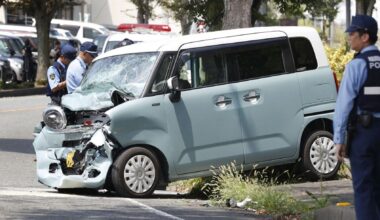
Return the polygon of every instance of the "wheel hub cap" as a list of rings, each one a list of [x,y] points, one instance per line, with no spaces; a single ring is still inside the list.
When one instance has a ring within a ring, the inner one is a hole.
[[[337,157],[336,154],[336,149],[332,139],[331,139],[327,137],[318,137],[312,144],[310,151],[310,160],[312,164],[313,167],[319,172],[323,174],[327,174],[333,171],[336,167],[338,163]]]
[[[153,163],[151,159],[144,155],[136,155],[129,159],[125,165],[124,174],[124,179],[126,184],[129,189],[136,193],[143,193],[149,190],[152,186],[156,177],[155,176],[155,168]]]

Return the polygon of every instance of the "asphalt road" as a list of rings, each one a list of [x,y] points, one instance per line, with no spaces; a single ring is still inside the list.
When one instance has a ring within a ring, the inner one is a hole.
[[[42,118],[42,112],[49,100],[45,95],[21,97],[0,98],[0,219],[126,219],[259,219],[251,213],[241,210],[209,207],[207,201],[188,199],[176,194],[168,192],[157,192],[151,199],[135,199],[118,197],[112,194],[103,193],[78,195],[68,194],[61,194],[38,183],[36,178],[35,171],[34,151],[32,147],[33,135],[32,137],[33,128]]]

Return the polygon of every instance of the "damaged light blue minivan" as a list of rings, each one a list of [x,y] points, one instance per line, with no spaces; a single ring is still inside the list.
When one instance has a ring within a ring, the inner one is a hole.
[[[80,86],[75,92],[63,97],[62,106],[50,106],[42,113],[45,125],[33,142],[37,160],[37,176],[41,183],[58,190],[84,188],[113,190],[124,196],[142,197],[151,195],[155,189],[163,189],[169,181],[211,175],[210,168],[234,162],[249,171],[255,165],[262,167],[294,163],[300,158],[303,166],[313,178],[330,178],[337,174],[340,164],[336,157],[332,136],[332,120],[337,92],[337,87],[318,34],[314,29],[305,27],[263,27],[213,32],[170,39],[162,42],[136,44],[111,51],[98,57],[89,69]]]

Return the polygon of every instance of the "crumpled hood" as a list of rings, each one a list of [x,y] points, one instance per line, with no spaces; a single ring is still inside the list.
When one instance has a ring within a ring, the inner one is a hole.
[[[112,92],[107,91],[107,92],[103,91],[105,92],[98,92],[84,93],[76,92],[69,94],[63,96],[62,99],[61,105],[71,110],[72,111],[93,110],[98,110],[111,107],[115,105],[111,102],[111,96]]]

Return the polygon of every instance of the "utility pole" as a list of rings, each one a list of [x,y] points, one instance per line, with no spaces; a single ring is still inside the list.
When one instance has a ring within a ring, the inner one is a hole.
[[[351,0],[347,0],[345,1],[346,3],[346,29],[350,26],[351,20]]]

